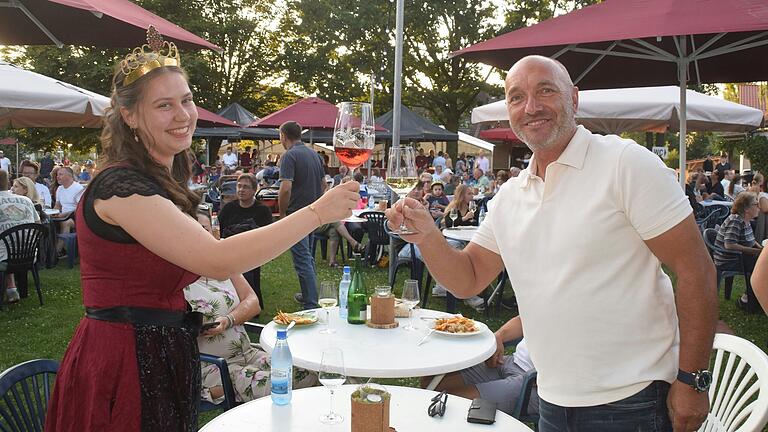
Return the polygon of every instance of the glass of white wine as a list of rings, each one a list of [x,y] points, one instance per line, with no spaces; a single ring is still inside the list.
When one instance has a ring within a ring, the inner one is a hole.
[[[449,218],[451,219],[452,223],[451,229],[455,229],[456,227],[456,222],[459,216],[458,211],[459,210],[455,207],[453,208],[452,208],[449,214]]]
[[[334,411],[333,402],[334,391],[343,385],[346,380],[346,375],[343,354],[341,350],[337,348],[329,348],[322,351],[319,373],[319,380],[330,392],[330,411],[326,414],[320,415],[320,421],[325,424],[337,424],[343,421],[343,417]]]
[[[389,154],[385,181],[390,188],[402,199],[418,184],[418,177],[415,159],[415,152],[412,146],[393,145],[389,150]],[[396,234],[414,234],[415,232],[407,228],[404,219],[400,227],[392,232]]]
[[[402,329],[412,331],[417,329],[413,324],[413,309],[420,301],[420,296],[419,292],[418,281],[411,279],[405,281],[401,300],[409,309],[409,323]]]
[[[332,334],[336,332],[331,325],[331,313],[330,309],[336,306],[338,301],[338,287],[334,282],[330,281],[321,281],[318,303],[326,313],[326,324],[325,328],[320,330],[320,333],[325,334]]]

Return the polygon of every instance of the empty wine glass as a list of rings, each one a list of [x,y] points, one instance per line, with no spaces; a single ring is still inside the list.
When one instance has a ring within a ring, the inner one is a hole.
[[[417,185],[419,181],[415,161],[415,155],[414,148],[410,146],[403,146],[393,145],[389,151],[388,162],[385,181],[390,188],[402,199]],[[400,227],[392,232],[396,234],[412,234],[415,232],[408,229],[403,220]]]
[[[320,422],[327,424],[336,424],[342,422],[344,418],[333,410],[333,401],[334,391],[344,384],[346,377],[343,354],[341,350],[337,348],[329,348],[322,351],[319,373],[319,380],[330,392],[330,411],[326,414],[320,415]]]
[[[336,306],[338,302],[338,287],[333,281],[323,281],[321,283],[319,295],[318,304],[322,307],[326,314],[326,324],[325,328],[321,329],[319,333],[326,334],[331,334],[336,332],[331,325],[331,314],[330,309]]]
[[[402,329],[412,331],[417,329],[413,324],[413,308],[419,303],[420,299],[418,281],[411,279],[405,281],[401,300],[409,309],[409,323]]]
[[[336,119],[333,138],[334,151],[341,163],[349,168],[350,177],[356,169],[368,160],[374,147],[375,139],[374,118],[371,104],[362,102],[341,102],[339,106]]]

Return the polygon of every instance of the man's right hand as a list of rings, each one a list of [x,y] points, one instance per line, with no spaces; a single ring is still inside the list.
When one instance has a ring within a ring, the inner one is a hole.
[[[498,333],[496,333],[495,337],[497,345],[495,353],[485,362],[487,367],[496,368],[502,365],[505,351],[504,342]]]
[[[388,228],[393,231],[397,230],[405,219],[405,225],[415,234],[402,235],[401,238],[406,241],[416,244],[420,243],[430,234],[437,230],[434,220],[428,210],[419,201],[412,198],[407,197],[398,201],[389,209],[385,213],[388,220]]]

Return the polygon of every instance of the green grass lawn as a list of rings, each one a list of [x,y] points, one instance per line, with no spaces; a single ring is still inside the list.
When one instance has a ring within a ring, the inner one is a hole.
[[[43,270],[41,274],[45,304],[41,308],[32,289],[28,298],[15,305],[6,305],[0,314],[0,371],[20,362],[37,358],[61,359],[77,324],[84,314],[79,279],[79,266],[73,270],[67,269],[63,264],[53,269]],[[293,299],[293,294],[299,291],[297,278],[293,269],[290,254],[285,253],[261,269],[262,291],[265,297],[265,310],[256,321],[267,323],[279,308],[284,311],[295,311],[299,306]],[[746,315],[737,309],[733,301],[724,301],[720,291],[720,318],[733,329],[737,335],[753,342],[764,350],[768,341],[768,318],[763,315]],[[476,318],[486,323],[494,330],[518,312],[501,309],[500,316],[487,319],[483,315],[460,303],[460,311],[466,316]],[[387,284],[387,269],[365,268],[364,280],[368,288]],[[331,269],[317,254],[318,281],[330,280],[338,283],[341,277],[341,269]],[[400,294],[403,282],[408,276],[408,268],[401,268],[395,286],[395,292]],[[382,383],[396,383],[400,385],[417,385],[417,379],[383,380]],[[744,291],[743,280],[737,278],[734,284],[734,299]],[[444,309],[444,299],[431,299],[429,308]],[[212,417],[208,415],[201,418],[201,424]],[[506,295],[512,295],[512,290],[507,288]]]

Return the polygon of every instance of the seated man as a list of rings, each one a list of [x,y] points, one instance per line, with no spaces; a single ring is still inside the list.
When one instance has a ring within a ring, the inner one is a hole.
[[[17,195],[13,194],[9,189],[8,171],[0,170],[0,232],[7,230],[15,226],[28,223],[40,222],[39,216],[32,201],[25,196]],[[15,280],[12,274],[6,274],[6,294],[8,303],[14,303],[19,301],[19,294],[15,284]],[[0,242],[0,261],[7,260],[7,252],[4,246]]]
[[[442,391],[469,399],[480,398],[498,403],[498,409],[508,414],[512,415],[517,403],[517,399],[521,393],[525,375],[534,369],[524,338],[518,343],[515,353],[511,355],[504,355],[504,343],[522,338],[523,334],[522,325],[519,315],[511,319],[495,332],[497,347],[496,353],[485,362],[461,371],[447,374],[436,388],[437,391]],[[538,397],[534,387],[526,412],[538,412]],[[422,382],[422,387],[426,387],[432,377],[423,377]]]
[[[57,225],[59,233],[71,233],[75,226],[74,220],[70,217],[75,210],[85,188],[79,183],[75,181],[73,170],[69,167],[60,167],[57,173],[57,180],[60,185],[56,191],[56,202],[53,208],[61,212],[56,219],[62,219]],[[59,256],[63,256],[67,253],[64,249],[64,243],[60,238],[57,243],[57,248],[59,252]]]
[[[34,182],[36,191],[44,203],[45,207],[50,208],[53,204],[50,189],[44,184],[37,181],[38,178],[39,168],[38,164],[29,160],[23,160],[20,166],[20,174],[23,176],[28,178]]]

